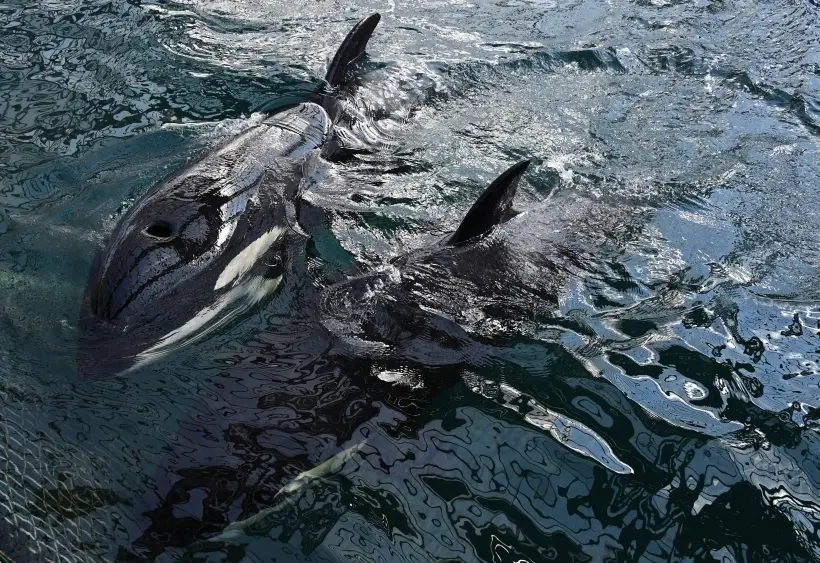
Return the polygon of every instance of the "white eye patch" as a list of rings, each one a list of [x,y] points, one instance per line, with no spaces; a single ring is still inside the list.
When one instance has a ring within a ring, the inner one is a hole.
[[[230,283],[240,279],[248,272],[265,253],[278,239],[285,230],[281,227],[275,227],[269,230],[247,246],[232,259],[220,275],[214,287],[215,292]]]

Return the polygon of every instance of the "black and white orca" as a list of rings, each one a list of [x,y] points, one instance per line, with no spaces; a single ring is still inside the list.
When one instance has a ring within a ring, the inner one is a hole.
[[[276,112],[155,186],[128,211],[92,264],[79,319],[80,343],[77,360],[80,376],[89,378],[121,373],[197,339],[278,290],[288,269],[287,251],[293,238],[304,237],[295,218],[294,204],[321,159],[339,153],[341,145],[334,127],[342,112],[336,93],[343,86],[354,63],[361,57],[381,15],[374,14],[360,21],[347,35],[331,63],[322,89],[309,101]]]

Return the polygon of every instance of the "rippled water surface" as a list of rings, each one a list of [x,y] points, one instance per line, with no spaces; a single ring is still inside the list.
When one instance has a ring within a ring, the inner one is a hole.
[[[820,228],[820,27],[817,1],[690,0],[371,2],[28,1],[0,4],[0,550],[12,561],[820,561]],[[184,351],[122,377],[86,382],[76,376],[77,317],[91,257],[132,202],[171,171],[246,126],[259,112],[304,99],[318,86],[333,52],[353,22],[375,10],[383,14],[351,104],[373,119],[355,133],[378,150],[331,166],[305,199],[331,219],[327,234],[311,244],[305,275],[244,319]],[[457,367],[456,381],[420,398],[384,393],[371,374],[328,357],[311,321],[315,292],[355,271],[369,271],[452,230],[488,181],[522,157],[534,159],[519,188],[517,207],[526,211],[496,231],[455,276],[430,268],[417,271],[417,301],[461,324],[484,355]]]

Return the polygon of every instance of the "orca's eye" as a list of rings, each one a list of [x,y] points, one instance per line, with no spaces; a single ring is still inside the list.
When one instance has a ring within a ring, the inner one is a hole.
[[[158,239],[163,240],[170,238],[174,233],[173,227],[169,222],[161,220],[156,220],[144,230],[145,234]]]

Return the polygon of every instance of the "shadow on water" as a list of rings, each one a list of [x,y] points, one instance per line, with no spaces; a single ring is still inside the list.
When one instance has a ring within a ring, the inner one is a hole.
[[[327,4],[287,4],[79,2],[0,7],[0,449],[0,551],[16,561],[341,561],[811,561],[820,559],[820,470],[818,466],[818,241],[810,219],[818,206],[818,10],[812,2],[616,2],[353,5],[349,14]],[[305,273],[261,309],[189,350],[120,379],[78,383],[73,369],[77,309],[93,251],[136,197],[180,165],[245,127],[252,112],[297,99],[313,88],[350,22],[375,8],[385,13],[384,33],[373,45],[352,111],[375,119],[350,133],[380,150],[331,167],[304,204],[303,217],[330,226],[304,248]],[[447,254],[404,270],[406,296],[439,323],[406,346],[407,357],[380,363],[340,354],[316,317],[321,288],[423,248],[451,230],[478,193],[505,165],[525,157],[534,159],[516,198],[524,212],[470,252]],[[403,393],[378,378],[388,372],[424,379],[432,392]]]

